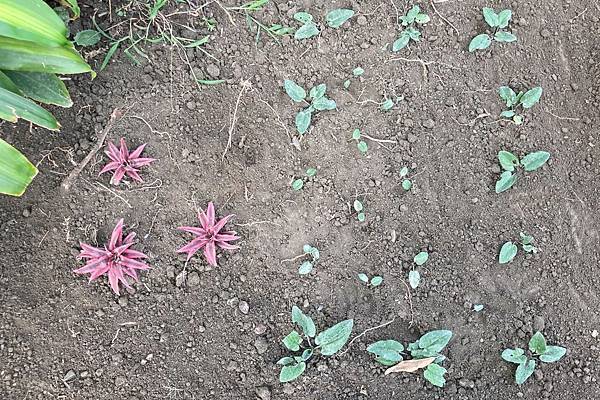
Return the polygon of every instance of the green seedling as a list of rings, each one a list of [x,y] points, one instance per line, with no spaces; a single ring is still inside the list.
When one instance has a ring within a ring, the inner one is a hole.
[[[452,337],[452,332],[448,330],[435,330],[427,333],[415,342],[411,343],[406,347],[406,351],[402,343],[394,340],[382,340],[371,344],[367,347],[367,351],[375,355],[375,360],[382,365],[391,367],[386,370],[386,375],[395,372],[413,372],[419,369],[424,369],[424,378],[432,384],[439,387],[443,387],[446,381],[444,376],[447,371],[440,364],[447,358],[439,353],[446,347]],[[404,357],[407,351],[411,355],[411,359],[404,361]]]
[[[520,125],[524,122],[524,117],[518,113],[521,107],[524,109],[529,109],[539,102],[543,91],[541,87],[536,87],[524,92],[520,91],[517,95],[514,90],[507,86],[503,86],[498,89],[498,93],[502,100],[504,100],[508,109],[501,112],[500,116],[512,120],[516,125]]]
[[[271,26],[267,26],[254,17],[253,13],[260,11],[266,6],[269,0],[253,0],[240,6],[227,8],[228,11],[235,11],[244,13],[247,25],[251,31],[256,31],[255,43],[259,43],[261,32],[265,32],[279,44],[282,45],[278,38],[279,37],[293,33],[295,29],[278,24],[271,24]]]
[[[420,12],[420,7],[415,4],[407,14],[400,17],[401,23],[404,28],[399,37],[392,45],[392,50],[396,52],[406,47],[409,43],[412,40],[416,42],[420,40],[421,32],[415,28],[415,24],[422,25],[427,23],[430,21],[430,17],[426,14]]]
[[[503,10],[497,14],[495,12],[492,8],[484,7],[482,10],[485,20],[492,30],[492,34],[483,33],[476,36],[472,39],[469,45],[469,52],[488,48],[492,42],[492,37],[494,41],[507,43],[516,41],[517,37],[513,34],[504,30],[508,27],[509,22],[512,16],[512,11],[508,9]]]
[[[366,154],[368,150],[368,145],[363,139],[362,141],[362,136],[360,131],[359,129],[355,129],[352,134],[352,138],[356,143],[358,149],[362,154]]]
[[[360,273],[359,275],[358,273],[358,279],[365,284],[370,287],[375,287],[380,286],[383,282],[383,277],[379,276],[376,276],[372,277],[369,281],[369,277],[364,273]]]
[[[304,186],[305,180],[307,181],[311,178],[312,178],[317,174],[317,170],[316,169],[311,167],[312,168],[308,168],[305,172],[305,177],[303,178],[293,178],[291,184],[292,189],[296,191],[297,191],[301,190]]]
[[[336,109],[336,102],[326,97],[326,84],[320,84],[312,88],[308,95],[308,102],[306,91],[292,80],[284,80],[284,88],[289,97],[295,102],[299,103],[303,102],[309,106],[297,113],[295,120],[296,127],[299,134],[302,135],[307,131],[310,126],[313,112]]]
[[[525,156],[520,160],[514,154],[503,150],[498,153],[498,160],[504,172],[501,173],[500,178],[495,185],[495,189],[496,193],[501,193],[507,190],[513,186],[517,180],[519,172],[520,171],[516,169],[520,167],[526,172],[531,172],[536,170],[543,166],[547,162],[550,157],[550,153],[543,151],[538,151],[530,153]]]
[[[314,266],[320,257],[320,253],[318,249],[306,243],[303,247],[303,255],[298,257],[309,257],[312,259],[303,261],[299,267],[298,272],[301,275],[307,275],[312,271]]]
[[[307,39],[317,35],[321,32],[320,31],[316,24],[312,15],[306,12],[298,12],[292,17],[303,25],[296,30],[294,37],[298,40]],[[336,9],[329,12],[326,16],[326,21],[327,25],[333,28],[338,28],[345,22],[354,16],[354,11],[349,9]]]
[[[509,242],[505,242],[501,248],[498,259],[500,264],[505,264],[511,262],[514,258],[518,251],[518,245],[511,241],[507,241]],[[533,236],[525,234],[521,232],[520,235],[521,240],[519,244],[520,244],[525,252],[530,253],[537,253],[537,248],[533,244],[534,239]]]
[[[412,181],[406,177],[409,173],[409,168],[405,166],[401,169],[400,174],[401,179],[402,177],[402,181],[401,185],[402,187],[405,191],[409,191],[412,187]]]
[[[473,307],[473,311],[478,312],[482,311],[484,309],[484,305],[482,304],[475,304]]]
[[[415,269],[414,264],[409,272],[408,278],[410,286],[414,289],[416,289],[420,283],[421,277],[419,271]],[[422,252],[418,253],[413,260],[416,266],[421,266],[427,262],[429,256],[428,252]]]
[[[279,375],[279,381],[282,383],[293,381],[303,374],[306,368],[306,364],[315,354],[319,353],[323,356],[331,356],[337,353],[347,342],[351,334],[353,326],[353,320],[349,319],[342,321],[327,329],[317,334],[316,327],[312,318],[303,313],[298,307],[293,306],[292,311],[292,322],[296,324],[301,330],[302,334],[293,329],[283,340],[284,346],[289,350],[297,354],[281,358],[276,364],[283,365]]]
[[[518,366],[515,373],[515,380],[517,384],[521,385],[533,374],[536,364],[534,357],[539,357],[539,360],[545,363],[552,363],[560,360],[566,353],[567,349],[563,347],[547,345],[545,338],[541,332],[536,332],[530,340],[528,346],[529,350],[532,354],[532,359],[528,358],[523,349],[519,348],[511,349],[507,348],[502,352],[501,356],[505,361],[519,365]]]
[[[362,76],[364,73],[364,69],[360,67],[356,67],[352,72],[353,76],[356,77]],[[343,83],[345,89],[348,89],[351,83],[351,81],[352,80],[348,79],[344,81],[344,85]]]
[[[355,201],[354,199],[353,207],[357,214],[356,216],[358,221],[363,223],[366,219],[366,217],[364,209],[362,202],[357,199]]]

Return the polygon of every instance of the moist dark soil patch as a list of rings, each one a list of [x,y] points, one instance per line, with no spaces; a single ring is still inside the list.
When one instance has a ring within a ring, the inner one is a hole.
[[[98,77],[74,76],[68,84],[76,106],[68,110],[54,110],[65,128],[56,134],[22,124],[0,124],[2,136],[38,164],[41,172],[22,199],[0,197],[0,399],[402,399],[596,399],[600,394],[599,374],[600,346],[594,330],[600,330],[599,231],[600,182],[599,103],[600,7],[595,1],[450,1],[436,3],[436,10],[458,29],[459,34],[424,1],[421,6],[432,18],[419,42],[393,55],[388,49],[398,33],[395,10],[390,1],[277,1],[255,16],[264,22],[296,26],[290,15],[306,9],[322,20],[328,10],[349,6],[361,14],[337,30],[323,29],[321,36],[303,41],[283,37],[281,46],[263,34],[257,45],[242,16],[233,13],[234,25],[215,2],[202,11],[219,22],[206,48],[218,62],[191,48],[186,53],[199,78],[227,80],[223,85],[196,87],[177,49],[160,44],[145,48],[151,61],[135,67],[121,51]],[[297,304],[323,328],[346,318],[355,318],[355,334],[395,318],[394,323],[363,336],[343,355],[313,360],[300,380],[280,385],[276,361],[286,353],[280,341],[291,329],[290,309]],[[84,277],[74,275],[79,242],[103,244],[119,217],[140,236],[137,248],[149,254],[152,267],[130,293],[116,298],[104,279],[88,285]],[[146,154],[160,159],[144,171],[145,183],[109,189],[108,176],[97,176],[105,160],[101,153],[83,172],[67,195],[58,190],[62,179],[85,156],[115,106],[130,109],[108,137],[115,142],[123,135],[133,145],[148,143]],[[430,329],[451,329],[455,334],[446,351],[447,386],[435,389],[418,374],[385,375],[364,348],[375,340],[393,338],[408,343]],[[177,282],[186,262],[173,251],[190,239],[174,228],[196,223],[195,209],[213,200],[220,215],[236,213],[233,225],[242,237],[240,250],[220,254],[218,268],[209,268],[201,256],[187,264],[188,283]],[[283,79],[292,79],[307,88],[325,82],[339,110],[319,113],[298,149],[289,144],[297,107],[282,90]],[[541,365],[525,386],[513,382],[514,368],[499,357],[504,347],[525,346],[533,331],[542,329],[550,343],[566,346],[569,353],[558,363]],[[499,171],[495,155],[501,148],[521,154],[540,149],[552,152],[551,162],[499,196],[493,190]],[[512,29],[519,41],[472,54],[466,51],[470,38],[483,31],[482,6],[513,9]],[[506,83],[518,88],[543,87],[542,102],[530,110],[522,127],[495,121],[503,107],[495,90]],[[540,250],[535,256],[519,254],[511,264],[499,265],[496,258],[502,242],[517,238],[521,230],[534,235]],[[300,253],[305,242],[318,246],[322,258],[310,275],[299,277],[296,263],[280,263]],[[409,307],[404,283],[414,255],[423,249],[431,253]],[[82,18],[71,29],[92,28],[90,17],[97,7],[100,25],[109,26],[106,4],[84,1]],[[355,127],[375,138],[395,140],[397,144],[371,142],[366,157],[348,140]],[[230,148],[222,159],[241,80],[252,82],[252,89],[242,95]],[[292,191],[290,181],[311,166],[319,171],[300,191]],[[383,275],[384,284],[371,290],[357,280],[358,273]],[[357,193],[365,205],[367,220],[360,224],[349,210]],[[387,113],[365,100],[382,101],[383,96],[405,98]],[[97,69],[109,45],[103,41],[96,50],[83,50]],[[414,185],[410,192],[402,191],[399,169],[411,166]],[[345,90],[343,84],[357,65],[366,71]],[[409,9],[408,1],[394,1],[401,13]],[[190,24],[201,17],[182,16],[178,22]],[[122,19],[114,11],[121,3],[113,1],[113,24]],[[472,312],[473,304],[485,304],[482,312]],[[240,302],[250,305],[247,314],[240,312]]]

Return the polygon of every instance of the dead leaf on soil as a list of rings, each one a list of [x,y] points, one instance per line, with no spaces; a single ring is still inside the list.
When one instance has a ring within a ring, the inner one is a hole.
[[[429,357],[429,358],[410,360],[401,361],[401,362],[389,368],[385,372],[385,376],[391,373],[400,372],[414,372],[418,370],[426,367],[434,361],[437,357]]]

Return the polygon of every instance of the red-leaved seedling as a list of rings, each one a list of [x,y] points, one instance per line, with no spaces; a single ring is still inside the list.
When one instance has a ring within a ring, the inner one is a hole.
[[[137,270],[146,270],[150,268],[147,264],[138,260],[148,257],[143,253],[130,248],[134,243],[135,233],[131,232],[123,240],[123,218],[118,222],[112,233],[109,243],[103,249],[94,247],[87,244],[81,243],[81,251],[77,258],[82,259],[86,259],[86,265],[74,271],[76,274],[90,274],[90,282],[103,275],[108,275],[109,282],[112,289],[119,296],[119,281],[127,288],[132,288],[127,281],[126,275],[138,281]]]
[[[107,164],[101,171],[99,175],[109,171],[113,171],[113,175],[110,182],[114,185],[118,185],[125,175],[126,175],[138,182],[143,182],[138,173],[140,167],[148,165],[156,159],[139,157],[147,144],[142,144],[132,152],[129,152],[124,138],[120,138],[120,148],[117,148],[113,143],[109,142],[105,153],[112,161]]]
[[[215,212],[213,203],[209,201],[206,212],[203,211],[198,213],[198,217],[201,227],[180,227],[177,229],[191,233],[197,236],[188,244],[177,250],[178,253],[187,253],[188,262],[194,254],[199,250],[204,248],[204,254],[209,264],[213,266],[217,266],[216,251],[216,246],[229,251],[240,247],[228,243],[239,239],[235,231],[227,231],[221,232],[225,225],[233,215],[229,215],[215,222]]]

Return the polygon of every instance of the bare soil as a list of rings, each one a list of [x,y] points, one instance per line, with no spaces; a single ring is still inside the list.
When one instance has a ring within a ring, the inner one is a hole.
[[[411,6],[406,1],[275,1],[254,16],[263,22],[297,26],[291,17],[297,11],[310,10],[323,28],[321,36],[303,41],[283,37],[282,46],[264,34],[257,43],[241,14],[232,13],[235,26],[215,2],[199,13],[219,22],[206,48],[218,62],[191,48],[185,52],[198,78],[227,80],[222,85],[196,87],[180,50],[161,44],[144,47],[150,59],[135,67],[121,51],[98,77],[74,76],[68,83],[75,107],[56,111],[64,128],[55,134],[23,124],[0,124],[1,135],[39,165],[40,173],[22,199],[0,197],[0,398],[5,399],[383,399],[595,399],[600,397],[599,365],[600,295],[600,165],[600,7],[597,1],[454,1],[420,4],[433,20],[422,29],[423,40],[395,54],[388,49],[399,33],[395,18]],[[280,341],[291,329],[290,311],[293,304],[302,307],[322,329],[346,318],[355,318],[355,335],[392,319],[394,323],[361,336],[343,355],[313,360],[300,380],[280,385],[276,361],[286,353]],[[117,298],[104,279],[88,285],[85,277],[73,275],[80,241],[102,245],[119,217],[139,235],[138,249],[149,254],[151,267],[133,291]],[[391,338],[408,343],[430,329],[451,329],[455,334],[446,351],[447,386],[435,389],[418,374],[386,375],[364,349],[375,340]],[[106,159],[99,152],[67,194],[60,190],[61,180],[85,157],[115,107],[128,109],[108,137],[115,142],[123,135],[133,145],[148,143],[146,154],[160,160],[144,170],[145,183],[110,188],[108,175],[97,176]],[[231,225],[242,235],[240,251],[220,253],[218,268],[210,268],[200,256],[188,263],[174,252],[190,238],[174,228],[196,223],[195,210],[214,200],[219,215],[237,214]],[[297,107],[282,90],[283,79],[292,79],[307,88],[325,82],[339,110],[319,113],[298,149],[290,144]],[[525,347],[533,331],[542,329],[549,342],[569,348],[566,357],[558,363],[541,365],[523,387],[513,383],[514,368],[499,357],[504,347]],[[534,150],[549,150],[553,158],[541,169],[522,178],[512,189],[497,196],[493,186],[500,172],[495,155],[503,149],[522,155]],[[494,44],[489,51],[467,53],[469,39],[484,30],[481,6],[511,7],[516,44]],[[516,88],[543,87],[542,101],[528,112],[522,127],[497,121],[502,105],[495,90],[506,83]],[[498,249],[504,241],[517,239],[520,230],[534,235],[540,250],[536,255],[519,255],[508,265],[497,264]],[[305,242],[319,247],[322,258],[309,276],[298,276],[298,263],[280,261],[299,255]],[[110,26],[106,2],[83,1],[83,18],[72,25],[72,31],[93,27],[90,18],[96,9],[101,26]],[[425,249],[431,257],[421,269],[422,285],[408,293],[405,281],[414,255]],[[337,30],[323,27],[327,10],[350,6],[359,14]],[[373,137],[398,143],[371,142],[365,157],[349,139],[355,127]],[[290,183],[310,166],[319,170],[300,192],[291,190]],[[356,279],[359,272],[382,275],[385,283],[376,289],[367,288]],[[97,69],[109,44],[103,40],[96,48],[83,50]],[[357,194],[366,208],[367,222],[359,223],[350,208]],[[403,192],[399,172],[405,165],[412,168],[414,188]],[[405,99],[385,113],[375,103],[385,96]],[[200,17],[181,14],[174,21],[200,28]],[[345,90],[343,83],[358,65],[366,71]],[[237,97],[240,101],[229,150],[225,153]],[[125,2],[113,1],[112,25],[127,19],[113,12]],[[253,84],[241,96],[242,80]],[[478,314],[472,310],[473,304],[486,305]]]

